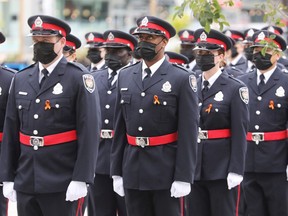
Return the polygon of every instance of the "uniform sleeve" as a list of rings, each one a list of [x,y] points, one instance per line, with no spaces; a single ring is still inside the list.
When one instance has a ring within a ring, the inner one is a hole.
[[[100,127],[101,121],[100,106],[100,102],[97,87],[95,84],[93,76],[89,74],[83,74],[78,84],[78,91],[76,103],[76,119],[77,140],[78,144],[77,155],[77,159],[74,168],[72,180],[85,182],[90,183],[94,183],[94,177],[96,166],[96,160],[98,152],[98,148],[100,139]],[[85,81],[84,77],[88,78],[89,84],[85,85]],[[91,93],[91,88],[95,87],[95,88]],[[93,83],[93,86],[90,84]]]
[[[20,147],[19,134],[20,122],[18,116],[18,111],[16,106],[15,93],[15,79],[11,83],[10,92],[8,98],[8,103],[7,103],[5,120],[3,134],[3,139],[1,145],[0,169],[0,182],[6,181],[10,181],[14,182],[15,175],[18,164],[18,160],[20,153]]]
[[[126,126],[122,111],[121,105],[120,102],[121,98],[120,91],[120,79],[121,73],[120,71],[117,83],[117,92],[115,108],[114,113],[114,128],[115,132],[112,145],[111,153],[111,157],[110,174],[111,176],[115,175],[122,176],[122,166],[124,150],[127,142],[126,131]]]
[[[193,75],[188,75],[185,80],[182,81],[181,87],[178,104],[178,138],[176,162],[174,177],[174,180],[178,181],[189,182],[193,183],[196,164],[198,128],[199,119],[198,114],[198,107],[197,84],[191,84],[192,80],[196,81],[196,77]]]
[[[247,87],[243,85],[237,88],[236,89],[233,95],[233,99],[231,102],[231,149],[230,162],[228,172],[232,172],[243,176],[244,171],[245,157],[247,146],[246,136],[248,128],[249,119],[248,96],[249,95]]]

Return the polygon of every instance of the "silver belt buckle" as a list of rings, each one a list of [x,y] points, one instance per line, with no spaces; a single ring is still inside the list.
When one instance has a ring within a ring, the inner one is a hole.
[[[44,145],[44,138],[42,137],[34,136],[30,136],[30,145],[34,147],[33,148],[34,150],[38,150],[39,147],[43,147]]]
[[[208,131],[206,130],[199,130],[198,135],[198,139],[203,140],[204,139],[208,139]]]
[[[137,146],[141,146],[143,148],[147,146],[149,146],[149,137],[136,137],[136,144]]]
[[[256,133],[252,133],[252,141],[254,141],[258,146],[259,142],[264,141],[264,133],[262,133],[254,132]]]
[[[101,133],[100,137],[104,139],[109,139],[113,138],[113,131],[112,130],[104,129],[100,131],[102,132]]]

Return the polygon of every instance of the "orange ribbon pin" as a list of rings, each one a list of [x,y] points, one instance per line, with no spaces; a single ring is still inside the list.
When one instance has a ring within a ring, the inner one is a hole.
[[[274,110],[274,101],[272,100],[270,100],[269,104],[269,108],[273,110]]]
[[[44,107],[45,110],[50,109],[51,109],[50,101],[48,100],[46,100],[45,103],[45,109]]]
[[[154,95],[154,102],[155,106],[157,103],[159,106],[160,102],[159,99],[157,95]]]
[[[211,104],[209,104],[207,109],[204,111],[207,112],[209,114],[211,110],[213,105]]]

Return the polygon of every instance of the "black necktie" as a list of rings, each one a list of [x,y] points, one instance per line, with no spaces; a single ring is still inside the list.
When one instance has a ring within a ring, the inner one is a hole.
[[[41,72],[44,76],[42,78],[40,82],[40,89],[42,87],[44,83],[47,78],[49,73],[47,69],[45,69],[45,68],[41,70]]]
[[[204,88],[202,90],[202,94],[203,98],[204,96],[208,91],[209,89],[208,85],[209,87],[209,81],[205,80],[204,80],[203,84]]]
[[[260,93],[261,91],[265,85],[264,79],[265,81],[265,77],[262,73],[259,78],[260,78],[260,83],[258,85],[258,89]]]
[[[143,86],[145,86],[149,80],[150,76],[151,78],[151,73],[152,73],[150,69],[148,68],[144,69],[145,73],[146,71],[146,76],[144,78],[142,82],[143,84]]]
[[[109,78],[108,81],[108,86],[111,87],[112,85],[112,80],[113,82],[115,75],[118,73],[116,71],[112,71],[112,73],[111,73]]]
[[[93,67],[91,71],[96,71],[97,69],[97,67]]]

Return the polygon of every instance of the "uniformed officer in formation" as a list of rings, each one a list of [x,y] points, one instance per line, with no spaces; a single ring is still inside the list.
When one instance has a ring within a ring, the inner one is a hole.
[[[198,119],[197,109],[198,109],[196,77],[177,65],[169,63],[165,58],[164,51],[169,39],[175,35],[175,30],[168,22],[152,16],[145,16],[137,20],[137,28],[134,33],[138,35],[138,44],[137,48],[143,61],[121,70],[118,76],[118,87],[115,114],[115,132],[112,146],[111,163],[111,174],[113,179],[114,189],[119,195],[124,196],[128,215],[139,216],[153,215],[158,216],[179,216],[182,209],[179,198],[187,195],[190,191],[190,186],[193,181],[196,162]]]
[[[77,57],[76,50],[80,48],[81,47],[81,43],[80,39],[75,36],[71,34],[68,34],[66,37],[66,44],[63,49],[63,54],[65,58],[66,58],[68,62],[75,62],[77,61]]]
[[[15,71],[6,67],[0,66],[0,105],[1,109],[0,116],[0,143],[2,146],[3,130],[4,122],[5,118],[6,108],[8,97],[8,95],[10,84],[13,78]],[[8,199],[2,195],[4,194],[2,193],[6,193],[6,191],[3,191],[3,186],[1,183],[0,190],[0,216],[7,216],[8,208]],[[0,44],[4,43],[6,39],[4,35],[0,31]],[[16,201],[14,198],[12,201]]]
[[[253,36],[255,32],[259,31],[260,30],[253,28],[249,28],[244,31],[244,34],[245,38],[243,42],[244,48],[244,54],[247,60],[247,68],[246,73],[252,72],[255,67],[254,63],[253,62],[253,49],[250,47],[253,45],[252,36]]]
[[[4,134],[1,149],[0,178],[3,184],[4,195],[11,200],[17,200],[18,216],[32,216],[51,215],[56,216],[71,215],[75,202],[79,202],[80,207],[82,198],[87,194],[87,184],[93,183],[95,170],[100,128],[100,112],[99,99],[93,76],[73,63],[68,62],[62,54],[66,41],[65,37],[70,33],[70,27],[63,21],[49,16],[37,15],[29,18],[28,23],[31,29],[31,35],[34,43],[33,47],[35,63],[22,71],[16,73],[10,90],[4,127]]]
[[[99,70],[105,68],[105,62],[104,58],[105,54],[105,49],[101,47],[103,44],[104,40],[103,35],[102,33],[94,32],[89,32],[85,34],[85,38],[87,43],[86,46],[88,49],[87,55],[86,57],[90,60],[90,64],[87,68],[90,72]]]
[[[286,128],[288,119],[288,76],[277,67],[277,62],[280,57],[282,52],[286,49],[286,41],[280,36],[266,30],[257,31],[253,36],[253,58],[256,68],[254,71],[239,78],[249,87],[249,98],[250,120],[247,138],[248,144],[243,185],[245,196],[247,202],[248,212],[249,216],[271,216],[288,215],[287,208],[287,195],[288,177],[287,169],[288,153]]]
[[[208,33],[203,29],[199,29],[195,31],[194,36],[197,43],[195,50],[197,65],[202,69],[202,76],[198,80],[199,113],[200,117],[198,144],[197,165],[195,175],[195,180],[191,189],[191,193],[187,198],[189,215],[194,216],[214,216],[235,215],[238,206],[239,198],[237,194],[240,189],[240,184],[243,178],[246,147],[246,135],[248,123],[248,89],[243,83],[236,79],[221,71],[220,65],[224,58],[224,52],[231,47],[231,42],[229,38],[222,33],[213,29]]]
[[[110,155],[114,133],[113,123],[114,119],[115,101],[116,103],[117,88],[116,84],[119,72],[122,68],[130,64],[132,57],[132,53],[137,44],[137,41],[135,37],[127,33],[116,30],[109,30],[103,33],[105,42],[104,42],[103,46],[106,50],[105,60],[107,68],[92,73],[98,88],[100,99],[102,119],[101,138],[97,159],[97,163],[94,184],[89,187],[88,216],[102,215],[109,216],[127,216],[124,198],[115,193],[113,189],[113,181],[110,175]]]

